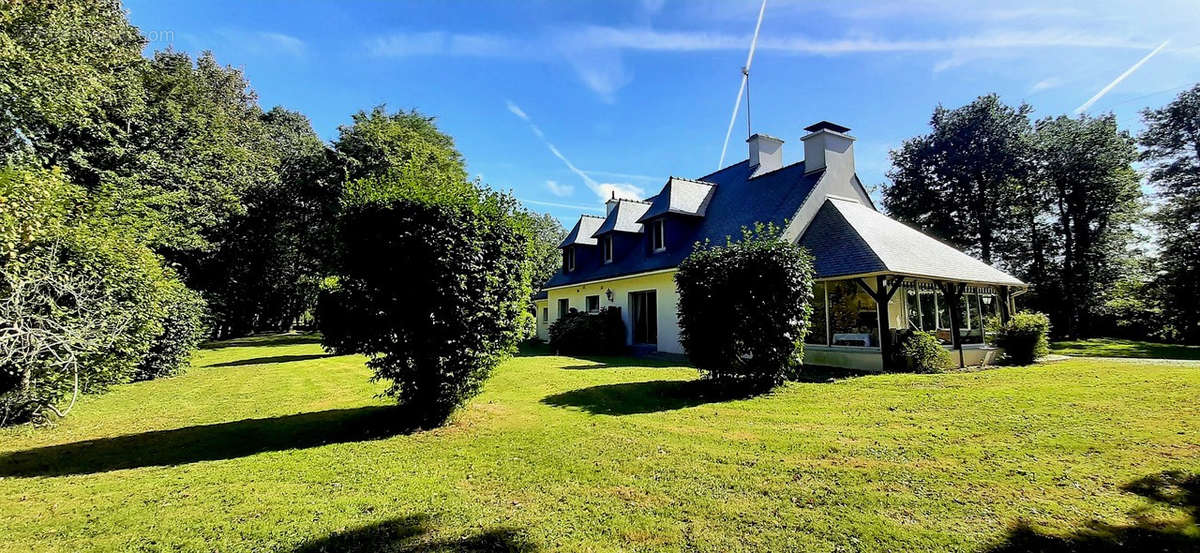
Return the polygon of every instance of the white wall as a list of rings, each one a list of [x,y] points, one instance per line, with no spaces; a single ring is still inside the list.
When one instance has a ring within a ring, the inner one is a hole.
[[[674,270],[667,272],[621,278],[549,290],[548,294],[551,322],[557,317],[557,303],[560,298],[568,298],[569,306],[583,312],[585,308],[585,296],[600,295],[600,308],[616,306],[621,308],[621,314],[626,330],[626,343],[631,344],[633,325],[629,295],[630,292],[653,290],[656,292],[657,332],[657,351],[673,353],[684,353],[679,340],[679,331],[677,318],[678,302],[678,294],[673,280]],[[612,301],[607,298],[607,290],[612,290]]]

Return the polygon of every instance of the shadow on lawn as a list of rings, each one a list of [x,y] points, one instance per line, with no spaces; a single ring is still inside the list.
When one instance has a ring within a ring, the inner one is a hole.
[[[430,518],[426,514],[393,519],[334,534],[302,544],[293,553],[369,553],[379,552],[412,553],[438,551],[535,553],[539,548],[518,531],[510,528],[497,528],[457,539],[429,540],[426,536],[430,531]]]
[[[405,423],[399,408],[390,406],[370,406],[237,421],[126,435],[37,448],[0,455],[0,477],[54,476],[95,473],[150,466],[172,466],[202,461],[232,459],[264,452],[314,447],[329,444],[373,440],[415,431],[415,425]]]
[[[1003,543],[987,550],[988,553],[1044,552],[1116,552],[1120,551],[1189,552],[1200,551],[1200,498],[1200,474],[1188,474],[1181,471],[1168,471],[1140,479],[1123,486],[1124,491],[1138,494],[1154,502],[1179,509],[1185,514],[1182,520],[1162,521],[1150,519],[1143,511],[1133,515],[1138,521],[1135,525],[1119,526],[1095,522],[1066,536],[1044,535],[1023,522],[1012,529]]]
[[[547,396],[540,401],[544,404],[559,407],[576,407],[593,414],[622,415],[659,412],[686,408],[711,403],[751,397],[749,393],[733,393],[717,389],[709,382],[701,380],[682,381],[674,380],[649,381],[599,385]]]
[[[297,354],[295,355],[284,355],[243,359],[209,365],[207,367],[228,367],[269,364],[296,362],[318,359],[332,356],[332,354]]]
[[[308,333],[306,334],[277,334],[245,337],[226,340],[207,342],[201,345],[200,348],[209,350],[236,347],[256,347],[297,345],[308,344],[319,344],[321,340],[320,334]]]

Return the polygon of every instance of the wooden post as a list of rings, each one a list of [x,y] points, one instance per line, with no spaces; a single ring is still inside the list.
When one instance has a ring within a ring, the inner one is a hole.
[[[960,361],[960,368],[965,367],[965,357],[962,347],[962,340],[960,335],[961,319],[961,300],[964,289],[964,285],[942,281],[937,282],[942,291],[944,297],[948,300],[951,322],[951,332],[952,346],[958,350]]]
[[[1010,308],[1011,296],[1010,287],[1006,286],[1000,286],[999,291],[1000,315],[1001,323],[1007,324],[1011,315]]]
[[[854,280],[862,289],[877,302],[877,322],[880,334],[879,342],[882,360],[885,365],[889,362],[894,348],[889,331],[889,305],[896,292],[901,288],[903,278],[899,277],[890,282],[886,276],[881,275],[876,277],[876,287],[873,291],[861,278]]]

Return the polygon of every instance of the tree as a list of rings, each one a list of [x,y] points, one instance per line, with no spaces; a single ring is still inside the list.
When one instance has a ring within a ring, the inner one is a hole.
[[[1017,184],[1028,177],[1029,114],[1033,109],[1024,103],[1015,108],[1003,104],[997,95],[989,94],[955,110],[937,106],[930,121],[932,133],[906,140],[901,147],[891,152],[893,168],[887,174],[892,183],[883,190],[884,206],[891,215],[964,249],[975,251],[987,264],[996,260],[996,246],[1018,224],[1012,213]]]
[[[477,191],[474,205],[404,198],[348,204],[338,224],[339,261],[335,287],[322,293],[317,311],[324,345],[333,352],[366,354],[375,379],[391,381],[386,393],[397,399],[405,412],[405,422],[423,425],[438,425],[459,406],[476,394],[495,366],[514,350],[518,337],[518,322],[528,303],[527,247],[512,198]]]
[[[72,175],[94,182],[91,166],[100,158],[119,154],[124,128],[113,121],[109,114],[136,111],[139,99],[137,74],[144,62],[141,52],[146,42],[135,27],[127,21],[119,0],[100,0],[85,2],[32,1],[6,2],[0,13],[0,53],[0,162],[34,162],[46,167],[60,166]]]
[[[530,212],[525,215],[528,219],[528,226],[530,230],[530,259],[532,264],[531,275],[533,289],[538,289],[548,281],[561,266],[561,251],[558,246],[566,235],[566,230],[558,219],[548,214],[537,214]]]
[[[679,321],[681,342],[691,361],[709,378],[722,383],[754,390],[769,389],[783,382],[784,378],[796,372],[803,360],[803,341],[809,329],[812,310],[812,257],[801,247],[781,239],[779,228],[759,224],[753,230],[743,229],[742,240],[721,246],[702,244],[679,265],[675,280],[679,295]]]
[[[1094,118],[1083,114],[1077,118],[1062,116],[1042,119],[1036,123],[1034,154],[1037,181],[1049,192],[1051,212],[1056,222],[1054,230],[1062,239],[1060,284],[1064,295],[1058,299],[1060,316],[1067,326],[1065,334],[1072,337],[1091,335],[1093,316],[1114,291],[1117,281],[1128,272],[1125,261],[1136,258],[1130,250],[1135,238],[1133,225],[1142,218],[1143,205],[1137,174],[1131,166],[1137,157],[1135,142],[1129,134],[1118,129],[1115,117],[1111,115]]]
[[[315,307],[319,283],[327,270],[325,257],[333,247],[330,235],[339,200],[337,169],[331,153],[312,129],[308,119],[301,114],[276,107],[262,117],[273,148],[272,155],[279,160],[277,178],[251,190],[244,196],[245,213],[233,216],[222,230],[218,249],[203,259],[202,271],[193,275],[192,282],[205,291],[212,303],[216,335],[221,336],[242,335],[256,331],[289,329]]]
[[[1160,200],[1152,220],[1158,232],[1159,246],[1159,271],[1155,285],[1162,293],[1164,314],[1171,327],[1167,336],[1193,343],[1200,343],[1200,261],[1200,84],[1180,94],[1169,104],[1157,110],[1147,109],[1141,112],[1147,128],[1139,138],[1143,147],[1142,158],[1151,168],[1149,177]]]

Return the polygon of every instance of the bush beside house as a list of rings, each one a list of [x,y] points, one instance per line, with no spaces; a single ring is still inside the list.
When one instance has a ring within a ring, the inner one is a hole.
[[[993,321],[988,331],[992,344],[1004,350],[1006,363],[1020,365],[1030,364],[1049,353],[1049,342],[1050,322],[1046,313],[1023,311],[1012,316],[1007,323],[1001,323],[997,320]]]
[[[934,333],[923,331],[901,330],[896,335],[897,343],[896,358],[893,362],[894,366],[903,367],[907,372],[928,373],[937,373],[945,371],[953,366],[953,362],[950,352],[945,349]]]
[[[682,344],[692,363],[710,379],[755,390],[770,389],[798,371],[803,359],[803,341],[810,325],[813,273],[811,256],[802,248],[781,238],[778,227],[759,224],[754,230],[744,229],[742,240],[721,246],[697,244],[695,251],[680,264],[675,279],[679,293],[679,322]]]
[[[574,311],[565,315],[550,325],[549,331],[550,346],[553,351],[562,354],[571,354],[598,355],[622,353],[625,349],[625,327],[618,308],[609,307],[597,313],[587,313]]]

